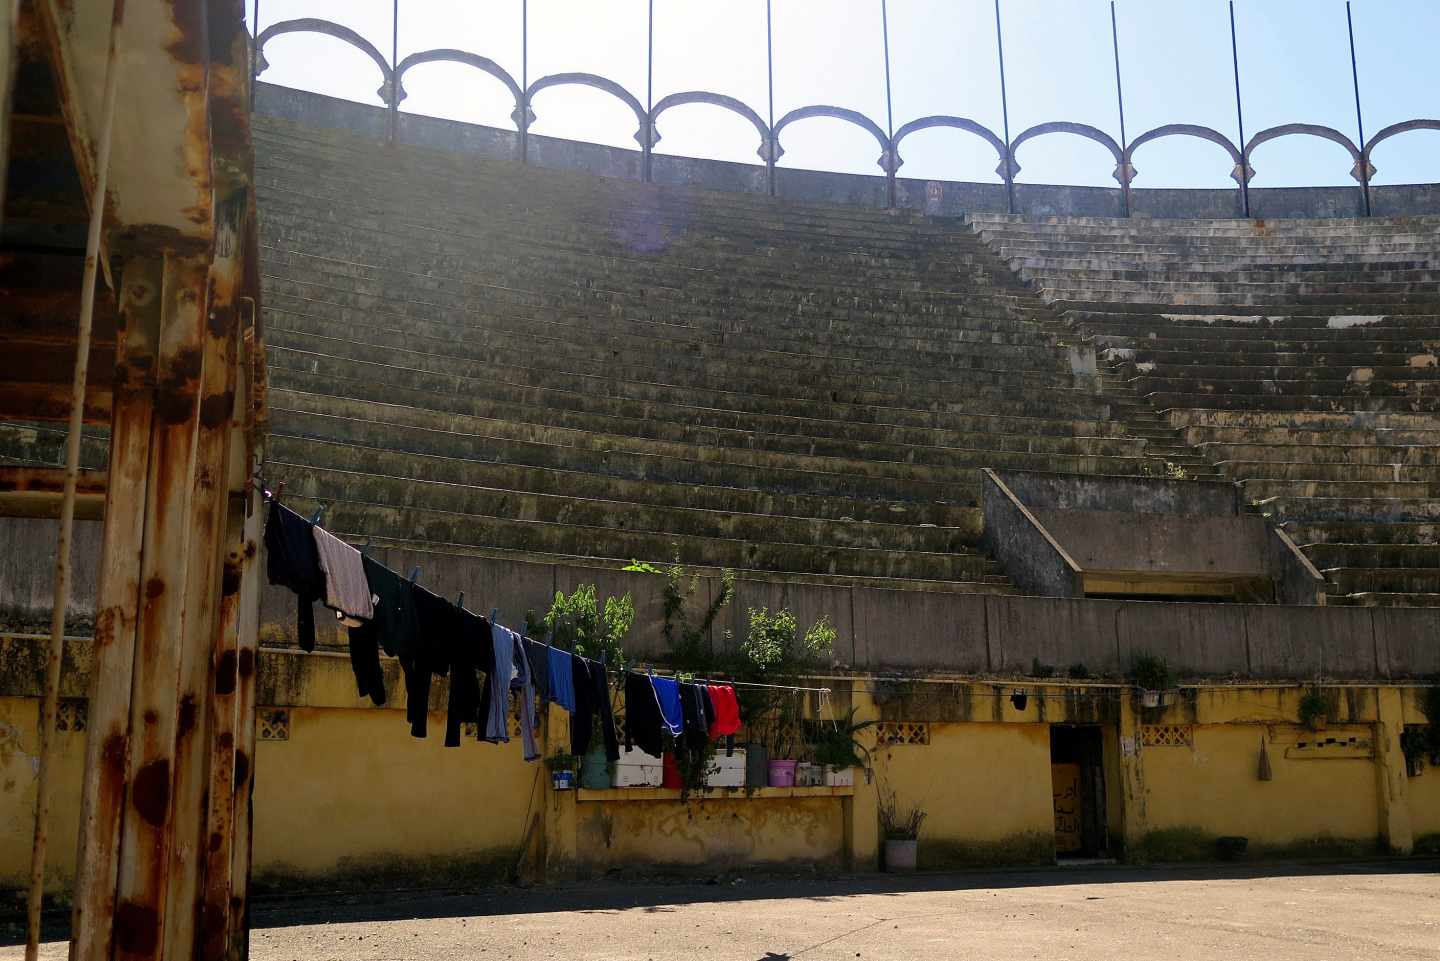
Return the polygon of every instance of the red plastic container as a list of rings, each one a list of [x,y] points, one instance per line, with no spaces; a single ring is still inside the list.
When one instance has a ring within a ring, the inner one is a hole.
[[[663,755],[663,772],[662,787],[680,790],[684,784],[673,753],[668,752]]]

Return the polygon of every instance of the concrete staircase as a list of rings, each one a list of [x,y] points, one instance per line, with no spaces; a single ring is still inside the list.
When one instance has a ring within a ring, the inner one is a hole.
[[[1255,505],[1282,523],[1334,585],[1335,602],[1440,606],[1440,366],[1440,218],[1309,221],[1158,221],[1067,218],[1040,222],[995,215],[974,215],[972,228],[1082,336],[1093,338],[1106,386],[1134,392],[1216,470],[1240,483]]]
[[[968,231],[920,216],[634,184],[370,141],[256,115],[254,122],[272,415],[268,476],[299,509],[328,504],[327,526],[361,542],[503,557],[666,562],[737,569],[755,576],[930,590],[1010,592],[1010,583],[979,547],[978,471],[989,466],[1119,474],[1154,473],[1151,440],[1118,422],[1092,376],[1072,374],[1063,324]]]

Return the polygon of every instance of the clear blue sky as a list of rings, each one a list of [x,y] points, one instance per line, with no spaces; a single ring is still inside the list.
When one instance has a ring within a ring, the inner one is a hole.
[[[1128,136],[1172,122],[1205,124],[1237,138],[1227,4],[1222,0],[1118,0],[1117,11]],[[1299,121],[1333,126],[1355,139],[1356,119],[1343,0],[1238,0],[1236,16],[1247,137],[1271,125]],[[1002,0],[1011,134],[1052,119],[1090,123],[1120,139],[1108,0]],[[968,117],[1002,132],[993,0],[889,0],[889,23],[894,126],[931,113]],[[887,126],[880,0],[774,0],[775,117],[805,104],[826,103],[858,110]],[[735,96],[766,116],[765,0],[655,0],[654,97],[700,88]],[[1440,117],[1440,0],[1353,0],[1366,136],[1403,119]],[[646,0],[529,0],[529,78],[570,71],[598,72],[646,100]],[[521,78],[521,0],[400,0],[399,56],[436,47],[461,48],[488,56]],[[380,78],[369,58],[331,38],[288,34],[267,44],[267,81],[374,104]],[[464,65],[428,64],[406,73],[406,111],[512,128],[510,98],[497,81]],[[597,90],[563,86],[537,95],[535,133],[633,147],[636,122],[627,107]],[[687,106],[661,115],[659,152],[756,163],[757,134],[747,122],[715,107]],[[782,166],[877,174],[878,147],[871,135],[840,121],[811,118],[784,130]],[[955,130],[930,130],[911,136],[901,144],[902,176],[994,182],[997,157],[983,140]],[[1348,154],[1338,145],[1306,136],[1267,143],[1252,156],[1256,186],[1350,184]],[[1188,137],[1147,144],[1136,153],[1137,186],[1229,186],[1230,163],[1220,148]],[[1019,149],[1020,181],[1113,186],[1113,164],[1103,147],[1072,136],[1034,140]],[[323,17],[356,29],[388,55],[391,43],[391,0],[263,0],[260,26],[298,17]],[[1376,149],[1377,183],[1440,182],[1440,131],[1406,133]]]

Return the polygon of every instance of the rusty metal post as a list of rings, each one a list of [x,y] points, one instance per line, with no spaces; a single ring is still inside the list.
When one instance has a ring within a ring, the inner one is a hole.
[[[888,34],[888,0],[881,0],[882,30],[887,118],[887,145],[884,160],[887,183],[887,209],[894,209],[896,205],[896,175],[898,167],[898,153],[895,147],[894,138],[890,53]]]
[[[1006,149],[1006,154],[1002,162],[1007,193],[1008,211],[1012,216],[1015,212],[1014,168],[1008,116],[1008,97],[1004,62],[1003,39],[1003,31],[1000,4],[1000,0],[994,0],[995,19],[1002,104],[1003,131]]]
[[[150,471],[145,493],[145,527],[141,545],[141,596],[130,701],[130,752],[124,775],[129,789],[122,815],[114,915],[115,961],[139,961],[161,957],[175,808],[173,789],[177,732],[186,721],[177,694],[181,664],[184,601],[194,558],[190,510],[204,368],[204,307],[208,281],[208,258],[166,254],[161,307],[160,348],[151,435]]]
[[[1251,216],[1249,192],[1250,166],[1244,126],[1240,75],[1238,61],[1238,46],[1234,10],[1234,0],[1229,1],[1229,18],[1232,43],[1232,58],[1236,98],[1240,153],[1239,176],[1241,186],[1243,214],[1247,219]]]
[[[90,195],[90,210],[67,435],[63,496],[60,513],[52,601],[51,636],[46,665],[43,697],[38,720],[39,766],[27,908],[26,961],[35,961],[38,957],[54,761],[54,730],[60,690],[66,616],[70,584],[70,560],[88,370],[102,230],[105,216],[109,161],[113,136],[119,70],[117,53],[123,21],[123,3],[113,3],[101,113],[101,132],[96,148],[95,180]]]
[[[778,139],[775,132],[773,54],[773,22],[771,6],[771,0],[766,0],[767,81],[768,101],[768,120],[769,140],[766,159],[768,190],[770,196],[776,196],[776,166],[778,147]]]
[[[228,926],[231,940],[228,957],[241,960],[249,955],[245,941],[249,917],[248,890],[252,865],[254,764],[256,738],[255,715],[257,700],[259,602],[261,587],[259,565],[254,554],[247,554],[247,565],[241,582],[236,646],[237,664],[236,717],[233,788],[234,798],[232,833],[233,841]],[[258,494],[251,492],[251,517],[247,521],[247,545],[258,544],[263,534],[263,511],[258,502]]]
[[[201,378],[198,435],[195,448],[190,528],[193,548],[187,581],[181,634],[178,725],[175,746],[172,843],[164,957],[187,958],[196,944],[203,889],[201,866],[205,863],[207,794],[211,788],[208,771],[214,759],[209,731],[213,645],[221,595],[221,567],[227,543],[225,537],[230,485],[230,464],[237,378],[236,363],[238,323],[236,297],[243,281],[245,221],[249,189],[242,176],[216,184],[214,259],[210,267]]]
[[[528,0],[522,0],[522,59],[521,100],[518,106],[519,117],[518,121],[522,164],[528,164],[528,133],[530,122],[530,95],[528,81]]]
[[[1112,31],[1112,45],[1114,56],[1117,98],[1121,138],[1122,156],[1119,173],[1121,179],[1123,211],[1126,218],[1131,217],[1131,182],[1132,172],[1128,154],[1128,142],[1126,130],[1121,67],[1118,43],[1118,31],[1115,2],[1111,0],[1110,8]]]
[[[159,256],[131,259],[124,267],[118,300],[123,320],[117,350],[105,512],[82,791],[72,929],[72,961],[106,961],[110,958],[121,817],[127,787],[126,768],[130,740],[129,709],[140,602],[141,542],[145,532],[145,498],[149,472],[150,436],[164,266]]]
[[[653,84],[654,62],[653,52],[654,30],[654,0],[648,0],[647,9],[647,88],[646,117],[642,132],[642,180],[647,183],[652,182],[652,160],[654,139],[653,105]]]
[[[1359,166],[1360,179],[1362,187],[1365,217],[1372,216],[1370,181],[1370,158],[1366,143],[1358,75],[1358,63],[1356,55],[1352,13],[1350,0],[1347,0],[1346,7],[1347,25],[1357,119],[1357,124],[1359,140],[1358,145],[1360,151]]]

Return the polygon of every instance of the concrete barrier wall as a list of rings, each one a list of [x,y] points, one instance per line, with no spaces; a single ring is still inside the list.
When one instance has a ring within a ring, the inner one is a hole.
[[[322,127],[338,127],[382,139],[388,134],[386,109],[264,83],[257,84],[256,111]],[[517,132],[401,112],[397,136],[406,143],[503,159],[520,159]],[[1005,184],[900,178],[896,185],[896,206],[939,216],[959,216],[969,212],[1006,212],[1008,205]],[[1252,216],[1268,218],[1363,217],[1363,198],[1359,187],[1256,187],[1249,190]],[[885,177],[777,167],[777,195],[788,199],[884,207],[887,197]],[[529,137],[529,159],[532,164],[637,180],[642,176],[640,151],[533,135]],[[1135,188],[1130,192],[1133,215],[1156,218],[1230,219],[1244,217],[1239,187],[1215,189]],[[1123,217],[1123,197],[1119,188],[1016,183],[1016,212],[1030,216]],[[690,185],[731,192],[764,193],[769,189],[764,166],[655,154],[651,163],[654,182],[669,185]],[[1372,186],[1372,208],[1376,217],[1440,213],[1440,184]]]

